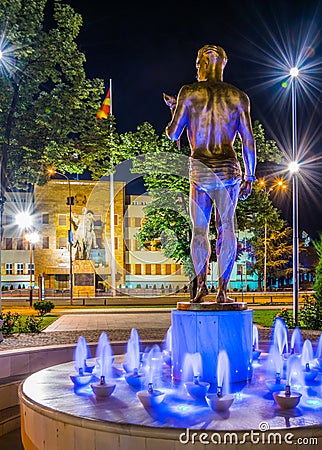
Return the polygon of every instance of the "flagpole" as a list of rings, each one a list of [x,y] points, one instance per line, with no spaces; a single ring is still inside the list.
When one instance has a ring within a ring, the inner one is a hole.
[[[113,298],[116,294],[115,285],[116,279],[115,275],[116,275],[115,252],[115,232],[114,228],[115,224],[114,217],[114,209],[115,211],[114,204],[114,175],[111,171],[110,178],[110,235],[111,243],[110,241],[111,255],[110,267],[111,269],[111,281],[110,283],[111,287],[111,291]],[[112,104],[112,79],[109,80],[110,86],[109,84],[110,94],[110,114],[113,115]]]

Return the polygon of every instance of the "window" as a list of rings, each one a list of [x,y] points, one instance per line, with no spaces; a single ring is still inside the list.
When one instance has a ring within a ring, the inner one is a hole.
[[[67,226],[67,215],[65,214],[58,214],[58,225],[61,226]]]
[[[151,264],[146,264],[145,270],[146,274],[147,275],[151,275]]]
[[[166,267],[166,275],[171,275],[171,264],[167,264],[165,265]]]
[[[12,250],[12,238],[5,238],[5,249],[8,250]]]
[[[49,249],[49,237],[47,236],[45,237],[44,235],[43,239],[42,248],[45,249]]]
[[[114,214],[114,225],[117,226],[118,224],[118,214]]]
[[[156,275],[161,275],[161,265],[160,264],[156,264]]]
[[[118,248],[118,237],[115,237],[114,240],[114,247],[116,251]]]
[[[23,271],[24,267],[23,263],[16,263],[16,274],[19,275],[23,275]]]
[[[182,273],[181,270],[181,265],[180,264],[176,264],[176,274],[179,275]]]
[[[126,264],[125,267],[127,273],[131,273],[131,264]]]
[[[135,264],[135,275],[141,275],[141,264]]]
[[[67,238],[61,237],[59,237],[58,240],[58,248],[67,248]]]
[[[126,251],[130,251],[131,249],[131,241],[130,239],[126,239],[125,242],[125,249]]]
[[[49,224],[49,214],[47,213],[43,213],[42,216],[42,223],[45,224]]]
[[[28,275],[30,275],[30,262],[27,266]],[[34,264],[31,265],[32,274],[34,274]]]
[[[13,271],[13,264],[11,263],[6,263],[6,275],[12,275]]]
[[[136,205],[134,206],[138,205],[138,201],[132,201],[132,205]]]
[[[14,219],[13,216],[6,214],[4,217],[4,224],[8,225],[14,223]]]
[[[17,244],[17,250],[24,250],[24,239],[22,238],[18,238],[16,242]]]

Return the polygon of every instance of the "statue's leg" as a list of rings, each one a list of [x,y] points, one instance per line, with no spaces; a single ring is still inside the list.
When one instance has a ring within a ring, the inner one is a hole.
[[[218,269],[218,285],[217,302],[220,303],[232,302],[234,301],[227,296],[227,288],[236,257],[237,244],[234,224],[235,212],[238,199],[239,189],[240,182],[230,187],[216,191],[215,195],[216,213],[217,240],[216,249]]]
[[[194,303],[199,303],[208,294],[207,283],[207,272],[210,254],[210,246],[208,234],[212,207],[212,200],[205,191],[198,189],[194,183],[191,183],[190,194],[190,215],[192,223],[191,255],[197,277],[197,292],[195,297],[190,301]]]

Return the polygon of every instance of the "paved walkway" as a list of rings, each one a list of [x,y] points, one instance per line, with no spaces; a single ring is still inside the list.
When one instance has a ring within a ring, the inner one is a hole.
[[[153,309],[148,310],[136,309],[129,312],[126,310],[102,310],[93,312],[92,310],[73,311],[72,313],[65,313],[43,331],[46,333],[56,332],[92,330],[106,330],[129,329],[137,327],[139,323],[140,329],[163,329],[168,328],[171,324],[171,310],[165,311],[164,309],[160,310]]]

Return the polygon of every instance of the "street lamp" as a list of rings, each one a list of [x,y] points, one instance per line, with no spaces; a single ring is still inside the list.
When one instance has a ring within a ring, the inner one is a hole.
[[[39,240],[39,235],[36,231],[32,231],[25,234],[25,238],[29,244],[30,256],[30,265],[29,263],[30,271],[29,269],[30,275],[29,296],[29,303],[30,307],[32,307],[33,293],[33,288],[32,284],[33,280],[33,269],[32,271],[33,263],[33,254],[34,246]]]
[[[69,277],[70,281],[69,285],[70,289],[70,303],[72,306],[73,300],[73,262],[72,251],[73,245],[72,222],[72,207],[74,204],[74,196],[71,196],[71,187],[69,178],[64,174],[59,172],[52,168],[47,169],[49,175],[52,176],[56,174],[62,176],[67,179],[68,185],[68,195],[66,204],[69,206],[69,228],[68,232],[69,252]]]
[[[292,161],[289,166],[289,170],[292,177],[292,193],[293,215],[293,316],[294,324],[298,325],[298,314],[299,292],[299,247],[298,224],[298,174],[299,168],[297,150],[297,116],[296,93],[296,84],[299,71],[295,66],[290,69],[291,83],[291,93],[292,115]]]

